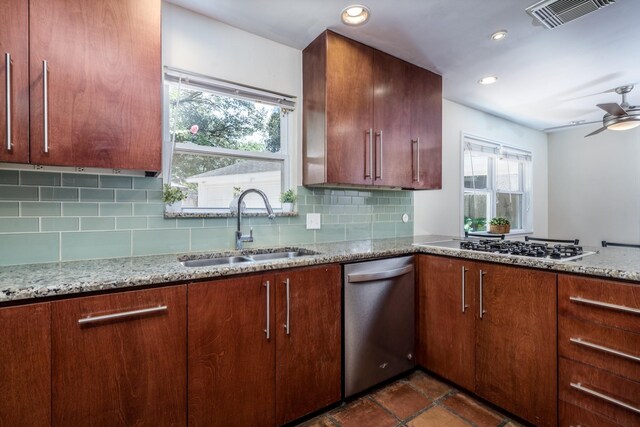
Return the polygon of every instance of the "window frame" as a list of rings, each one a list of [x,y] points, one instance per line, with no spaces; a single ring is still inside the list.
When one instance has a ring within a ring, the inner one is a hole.
[[[165,66],[163,77],[163,155],[162,175],[165,183],[170,183],[172,162],[174,154],[183,154],[219,156],[243,160],[261,160],[278,162],[282,163],[281,172],[281,193],[290,188],[291,178],[291,163],[290,148],[293,120],[290,114],[296,110],[296,97],[210,77],[180,69]],[[175,144],[171,137],[170,120],[170,89],[177,78],[186,80],[180,83],[185,87],[222,96],[231,97],[279,107],[281,116],[280,125],[280,151],[276,153],[268,152],[256,152],[198,145],[190,142],[186,143]],[[231,211],[228,207],[198,207],[189,209],[205,215],[210,212],[214,216]],[[208,83],[214,87],[205,87]],[[191,80],[199,83],[190,84]]]
[[[532,207],[533,193],[532,177],[533,171],[532,167],[534,159],[532,152],[522,148],[470,134],[461,132],[460,177],[461,181],[460,212],[459,222],[460,226],[460,236],[464,235],[464,221],[465,215],[464,200],[465,194],[488,194],[488,205],[487,230],[490,219],[496,217],[497,199],[497,194],[522,194],[522,228],[516,229],[512,228],[509,234],[533,234],[533,211]],[[523,152],[532,159],[527,162],[523,161],[519,162],[520,166],[520,191],[498,190],[496,182],[496,164],[495,157],[488,155],[489,159],[487,171],[487,187],[477,190],[465,186],[465,151],[466,141],[470,141],[495,147],[501,151]],[[478,231],[477,234],[488,234],[488,231]]]

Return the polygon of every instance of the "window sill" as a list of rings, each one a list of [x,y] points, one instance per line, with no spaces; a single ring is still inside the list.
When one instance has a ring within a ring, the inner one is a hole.
[[[519,236],[532,235],[533,231],[518,230],[514,230],[514,231],[504,234],[505,238],[510,237],[515,237]],[[477,237],[478,235],[487,236],[499,236],[502,234],[498,234],[481,231],[477,231],[479,232],[470,232],[475,236],[468,236],[471,237]],[[464,237],[464,232],[463,235]]]
[[[228,211],[221,210],[218,212],[211,211],[203,212],[164,212],[164,218],[170,219],[177,218],[234,218],[238,216]],[[243,212],[242,217],[268,217],[268,213],[265,211],[251,211],[249,212]],[[291,212],[275,211],[275,217],[297,217],[299,212]]]

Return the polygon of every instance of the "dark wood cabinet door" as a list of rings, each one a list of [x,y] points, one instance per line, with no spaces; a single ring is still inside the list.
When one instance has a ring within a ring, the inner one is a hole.
[[[0,309],[0,380],[0,427],[42,427],[51,425],[51,355],[50,310],[49,304],[30,305]]]
[[[423,255],[419,257],[419,311],[418,315],[419,331],[419,361],[428,369],[469,390],[475,390],[475,312],[477,305],[475,301],[477,281],[477,270],[474,262],[443,257]]]
[[[276,425],[281,425],[341,400],[341,280],[339,264],[316,267],[289,271],[278,274],[276,285],[276,321],[275,325],[276,349]]]
[[[79,298],[52,303],[52,395],[53,426],[57,427],[186,426],[186,366],[186,286],[173,286],[164,288]]]
[[[360,185],[365,184],[372,184],[373,168],[373,109],[373,63],[374,49],[327,31],[326,52],[326,124],[326,183],[332,183]]]
[[[404,61],[382,52],[374,50],[374,117],[373,121],[374,137],[374,185],[401,187],[408,187],[412,184],[410,162],[412,151],[412,145],[410,139],[410,119],[409,76],[413,67]]]
[[[479,263],[478,267],[483,275],[482,288],[478,290],[478,307],[476,327],[476,393],[482,397],[538,426],[549,426],[557,424],[557,317],[556,274],[534,270],[483,263]],[[480,319],[480,309],[484,313]]]
[[[409,93],[410,105],[412,151],[411,152],[411,170],[412,174],[410,187],[416,189],[442,189],[442,77],[422,68],[412,66],[410,76],[410,89]]]
[[[189,360],[188,364],[189,390],[188,402],[189,426],[260,427],[270,427],[275,425],[275,360],[274,301],[275,285],[273,275],[251,275],[240,278],[190,284],[188,288],[188,346]],[[265,333],[269,328],[269,338]]]
[[[160,0],[30,0],[30,96],[31,162],[37,164],[160,171],[161,166],[161,41]],[[49,142],[45,150],[45,136]],[[48,123],[45,130],[45,116]]]
[[[0,0],[0,54],[2,55],[0,69],[0,162],[28,163],[29,159],[29,35],[29,0]],[[7,112],[7,102],[11,106]],[[7,70],[10,76],[7,81]]]

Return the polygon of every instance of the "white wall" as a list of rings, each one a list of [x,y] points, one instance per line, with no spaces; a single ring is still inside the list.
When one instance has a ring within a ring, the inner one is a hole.
[[[640,128],[621,132],[607,131],[588,138],[583,137],[597,127],[584,127],[549,134],[549,234],[581,239],[581,243],[589,245],[599,245],[601,240],[617,242],[640,243]]]
[[[443,101],[442,190],[416,191],[414,197],[414,234],[440,234],[458,236],[462,234],[461,159],[461,137],[463,133],[469,134],[531,151],[533,158],[533,187],[532,198],[534,235],[542,237],[547,236],[548,226],[547,135],[542,132],[533,130],[506,120],[447,100]]]
[[[169,3],[163,2],[163,61],[165,65],[190,71],[216,78],[297,97],[297,106],[289,127],[289,154],[294,160],[290,173],[290,185],[294,187],[301,184],[301,158],[300,151],[302,136],[302,55],[301,51],[249,33]]]

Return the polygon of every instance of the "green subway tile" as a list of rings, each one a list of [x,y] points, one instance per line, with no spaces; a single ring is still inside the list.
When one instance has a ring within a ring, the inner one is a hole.
[[[324,225],[321,229],[316,231],[316,242],[319,243],[331,242],[344,241],[346,237],[346,226],[341,224],[339,225]]]
[[[58,233],[31,233],[17,234],[0,234],[0,265],[9,265],[34,263],[57,262],[59,259],[59,248]]]
[[[177,220],[168,218],[160,217],[148,217],[148,229],[169,229],[177,227]]]
[[[401,205],[405,206],[406,205],[412,205],[412,199],[410,198],[402,198],[401,201]]]
[[[376,214],[375,217],[375,221],[377,222],[381,222],[390,221],[391,219],[390,215],[385,213],[383,214]]]
[[[62,206],[63,216],[98,216],[99,208],[97,203],[63,203]]]
[[[161,190],[162,188],[162,179],[158,178],[144,177],[133,177],[133,188],[136,189]]]
[[[235,248],[235,240],[234,230],[231,228],[202,228],[204,229],[191,230],[191,251],[227,250]]]
[[[24,171],[20,171],[20,184],[23,185],[51,186],[61,186],[61,174],[53,172],[44,172]]]
[[[347,227],[346,232],[346,240],[350,241],[357,240],[367,240],[371,239],[372,231],[371,232],[372,227],[371,224],[366,224],[353,224]]]
[[[375,221],[372,225],[372,238],[376,239],[381,238],[391,238],[395,237],[395,223],[375,223]]]
[[[391,214],[396,212],[396,206],[385,206],[385,213],[387,213]]]
[[[147,229],[147,217],[117,217],[116,220],[116,229],[120,230],[120,229],[124,230],[137,229]]]
[[[115,190],[116,196],[116,201],[121,202],[147,202],[147,196],[145,190],[122,190],[118,189],[120,190]]]
[[[39,232],[39,222],[38,218],[4,218],[0,220],[0,232],[4,233],[7,232]]]
[[[15,186],[7,185],[0,185],[0,200],[13,200],[17,201],[38,200],[38,187]]]
[[[321,215],[321,223],[324,224],[338,224],[340,216],[339,215],[323,214],[325,215]]]
[[[305,225],[280,225],[280,245],[301,244],[314,243],[314,237],[315,235],[314,230],[307,230]]]
[[[280,223],[287,223],[284,221],[287,217],[278,217],[271,219],[267,217],[247,217],[243,218],[242,225],[250,225],[254,226],[257,225],[265,225],[269,226],[272,225],[276,225]],[[235,227],[237,223],[235,217],[232,225]]]
[[[132,204],[128,203],[100,203],[99,207],[100,211],[100,216],[131,216],[133,212]]]
[[[398,213],[408,213],[413,211],[412,207],[410,206],[400,205],[395,207],[395,212]]]
[[[365,198],[363,197],[357,197],[355,196],[351,198],[352,202],[352,204],[359,205],[364,205],[365,201]]]
[[[361,198],[362,197],[366,198],[371,197],[372,193],[369,191],[359,191],[358,194]]]
[[[81,230],[84,231],[115,230],[115,217],[81,217]]]
[[[353,222],[356,223],[371,223],[373,220],[373,216],[369,214],[356,214],[358,215],[353,215]]]
[[[51,202],[22,202],[21,207],[21,216],[61,216],[61,203]]]
[[[9,216],[18,216],[19,214],[19,203],[17,202],[0,202],[0,217]]]
[[[306,204],[321,204],[323,201],[323,197],[321,196],[312,195],[310,196],[306,196],[305,198]]]
[[[298,215],[286,218],[276,218],[275,222],[279,225],[286,224],[306,224],[306,214],[298,214]]]
[[[353,215],[339,215],[338,222],[342,224],[351,223],[353,222]]]
[[[69,187],[89,187],[98,188],[98,175],[86,174],[82,174],[62,173],[62,185]]]
[[[133,241],[132,252],[134,256],[174,253],[185,252],[189,250],[190,229],[168,229],[166,230],[136,230],[132,231],[133,235]]]
[[[352,203],[352,197],[344,196],[339,196],[338,199],[337,204],[342,205],[351,205]]]
[[[369,205],[358,205],[358,212],[359,214],[366,213],[368,214],[373,212],[373,207]]]
[[[334,196],[345,196],[345,190],[337,190],[331,189],[328,194],[330,194]]]
[[[279,245],[279,235],[280,237],[279,227],[275,225],[273,226],[263,225],[265,226],[257,226],[253,227],[254,243],[245,243],[246,248],[254,247],[275,246]],[[243,233],[248,234],[249,230],[245,230],[243,226]],[[197,229],[192,232],[197,233]],[[231,230],[235,232],[235,229]]]
[[[63,261],[70,260],[95,259],[119,257],[126,257],[131,255],[131,231],[96,231],[92,232],[63,232],[61,244],[62,250],[61,257]]]
[[[410,221],[406,223],[400,222],[399,222],[395,224],[396,230],[396,237],[408,237],[413,236],[414,224]]]
[[[78,201],[79,197],[78,189],[74,188],[54,187],[41,187],[40,190],[40,201]]]
[[[132,189],[132,177],[123,176],[99,175],[99,184],[100,188],[111,188]]]
[[[346,196],[358,196],[358,191],[356,190],[346,190],[345,193]]]
[[[163,192],[158,190],[147,190],[147,201],[150,202],[162,202],[163,200]]]
[[[378,203],[378,198],[376,197],[366,197],[364,200],[365,204],[368,205],[377,205]]]
[[[386,205],[390,204],[390,199],[387,197],[378,197],[378,205]]]
[[[61,217],[59,218],[41,218],[41,231],[79,231],[79,218],[65,217]]]
[[[0,184],[13,185],[18,185],[19,181],[18,176],[18,171],[10,170],[0,170]]]
[[[161,203],[134,203],[134,216],[159,216],[164,215],[164,211],[165,205]]]
[[[227,225],[231,226],[235,226],[236,222],[235,222],[234,218],[205,218],[203,222],[203,226],[206,228],[223,227],[227,227]]]
[[[202,228],[203,226],[203,219],[199,218],[180,218],[178,219],[177,220],[177,228]]]
[[[298,186],[296,190],[296,193],[300,196],[312,195],[316,192],[312,189],[307,188],[302,186]]]
[[[372,207],[372,213],[376,214],[385,213],[385,206],[383,205],[375,205],[373,206]]]
[[[114,190],[110,189],[97,189],[82,188],[80,191],[80,200],[86,202],[114,202]]]

